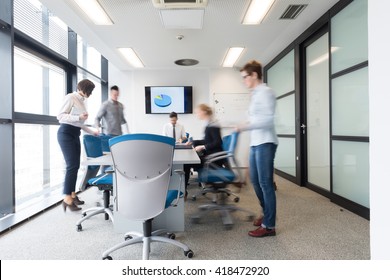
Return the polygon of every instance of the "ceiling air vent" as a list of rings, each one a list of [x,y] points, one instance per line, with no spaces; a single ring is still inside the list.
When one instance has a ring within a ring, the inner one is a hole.
[[[302,4],[304,5],[289,5],[280,18],[281,19],[296,19],[297,16],[306,8],[307,4]]]
[[[154,7],[161,9],[188,9],[201,8],[205,8],[207,5],[208,0],[152,0]]]

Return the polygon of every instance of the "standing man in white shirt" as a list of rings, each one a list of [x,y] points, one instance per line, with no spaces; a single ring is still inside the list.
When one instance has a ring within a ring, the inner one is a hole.
[[[171,112],[169,116],[170,120],[170,122],[164,125],[163,130],[163,135],[166,136],[175,138],[176,142],[182,143],[183,141],[187,140],[186,133],[183,125],[182,125],[178,123],[177,124],[178,116],[176,112]]]
[[[110,99],[102,103],[100,108],[95,119],[95,127],[102,128],[102,133],[109,136],[118,136],[124,133],[128,133],[128,128],[127,123],[124,117],[124,108],[123,104],[118,101],[119,96],[120,92],[118,86],[115,85],[110,88]],[[125,125],[125,131],[122,131],[122,125]]]

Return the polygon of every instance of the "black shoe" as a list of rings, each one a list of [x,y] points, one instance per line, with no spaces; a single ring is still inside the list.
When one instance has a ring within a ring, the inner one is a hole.
[[[68,204],[64,201],[63,200],[62,205],[65,213],[67,208],[71,211],[73,212],[74,211],[78,211],[82,209],[82,208],[79,207],[74,204],[74,202],[71,203],[73,204]]]
[[[73,199],[73,203],[76,205],[81,205],[85,204],[85,202],[79,199],[78,196],[75,196]]]

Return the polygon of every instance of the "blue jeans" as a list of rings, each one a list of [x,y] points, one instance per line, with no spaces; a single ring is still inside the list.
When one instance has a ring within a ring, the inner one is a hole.
[[[80,166],[81,145],[80,144],[80,127],[78,127],[66,124],[61,124],[58,130],[57,134],[57,138],[66,163],[66,171],[65,176],[63,193],[66,195],[71,195],[72,192],[75,192],[78,170]]]
[[[267,143],[256,146],[252,146],[250,149],[249,161],[250,167],[250,179],[253,185],[256,194],[258,198],[264,214],[262,225],[265,228],[275,228],[276,210],[276,199],[273,181],[274,163],[274,159],[277,147],[274,143]]]

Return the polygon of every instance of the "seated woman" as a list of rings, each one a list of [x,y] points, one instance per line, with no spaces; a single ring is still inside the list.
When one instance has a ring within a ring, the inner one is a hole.
[[[204,160],[206,156],[214,153],[223,151],[221,134],[219,125],[213,118],[213,113],[212,108],[205,104],[199,104],[195,110],[195,113],[198,119],[208,122],[205,128],[204,139],[200,140],[195,140],[186,144],[188,145],[192,145],[199,155],[201,160],[201,164],[184,164],[185,178],[185,184],[186,190],[188,184],[191,168],[197,170],[201,168],[204,164]],[[224,164],[224,160],[220,162],[214,162],[217,164],[222,166]],[[186,191],[185,198],[187,197],[187,189]]]

